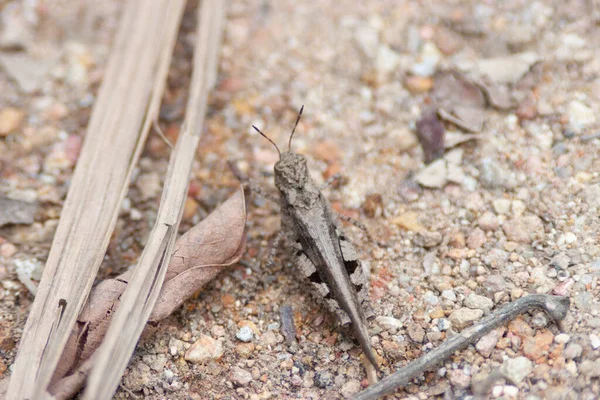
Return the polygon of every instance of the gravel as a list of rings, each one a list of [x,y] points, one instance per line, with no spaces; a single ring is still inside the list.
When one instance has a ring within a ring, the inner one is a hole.
[[[500,365],[507,382],[496,382],[493,392],[506,398],[599,398],[598,369],[600,238],[600,208],[598,114],[600,110],[600,69],[596,15],[586,2],[537,1],[533,2],[422,2],[417,8],[406,2],[270,2],[268,8],[258,2],[234,0],[229,7],[217,81],[209,100],[204,132],[192,172],[181,232],[188,230],[239,186],[226,162],[232,160],[267,193],[274,193],[272,169],[278,153],[249,127],[256,123],[283,149],[300,105],[306,105],[291,148],[305,155],[312,175],[319,184],[338,172],[343,179],[323,192],[335,211],[363,222],[375,241],[350,224],[343,224],[344,233],[355,243],[371,273],[370,295],[376,319],[368,324],[373,347],[382,359],[380,379],[427,352],[494,309],[531,293],[552,293],[572,299],[570,317],[559,327],[538,312],[525,315],[457,354],[437,372],[396,393],[396,398],[426,398],[441,387],[446,398],[466,397],[475,375],[486,375]],[[340,329],[326,307],[315,301],[295,274],[288,253],[279,249],[271,266],[265,261],[280,224],[279,208],[260,196],[251,196],[248,205],[247,247],[242,264],[227,269],[173,315],[145,333],[123,377],[124,388],[143,398],[340,398],[362,389],[366,376],[358,347]],[[123,2],[111,0],[94,7],[98,22],[92,38],[65,46],[63,26],[76,26],[80,0],[68,5],[52,0],[41,9],[26,2],[9,2],[14,9],[0,29],[0,63],[7,79],[0,79],[3,103],[0,107],[0,198],[38,204],[21,220],[3,224],[0,234],[0,355],[0,374],[8,378],[18,345],[20,326],[29,312],[39,274],[25,276],[18,260],[46,260],[116,32]],[[98,279],[117,275],[135,265],[154,223],[171,149],[151,130],[115,227]],[[178,137],[188,93],[195,12],[189,6],[174,55],[158,124],[171,143]],[[443,107],[446,150],[442,157],[426,165],[416,134],[416,123],[431,103]],[[17,54],[37,73],[33,82],[6,62]],[[456,89],[442,93],[448,82],[458,82]],[[122,388],[114,398],[132,398]]]

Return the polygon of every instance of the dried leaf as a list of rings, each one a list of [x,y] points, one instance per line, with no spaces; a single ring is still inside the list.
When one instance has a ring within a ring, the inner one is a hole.
[[[199,224],[188,231],[177,240],[160,294],[149,320],[158,321],[168,316],[197,291],[210,281],[225,267],[238,261],[243,253],[245,244],[245,232],[246,208],[244,192],[240,189]],[[88,361],[100,344],[108,328],[113,311],[118,307],[121,295],[127,286],[131,272],[129,271],[116,278],[103,281],[93,289],[86,305],[78,317],[77,323],[71,334],[52,380],[50,392],[59,398],[68,398],[81,388],[91,367]]]
[[[473,82],[457,72],[448,72],[439,75],[436,79],[433,95],[440,109],[438,113],[440,117],[466,130],[474,132],[478,132],[482,129],[485,116],[484,112],[485,104],[485,98],[480,88]]]
[[[448,110],[452,110],[457,105],[464,107],[485,108],[485,98],[478,86],[464,76],[457,72],[450,71],[438,75],[435,79],[435,83],[433,93],[436,102],[439,106]]]
[[[446,150],[457,146],[460,144],[473,140],[477,140],[481,138],[481,134],[466,134],[461,132],[455,131],[447,131],[445,136],[445,140],[444,145]]]
[[[37,210],[37,206],[36,204],[14,199],[0,197],[0,227],[9,224],[32,224]]]
[[[444,152],[444,136],[445,130],[443,125],[439,120],[437,116],[437,110],[434,108],[429,108],[423,112],[422,116],[416,124],[416,130],[418,138],[423,150],[425,163],[427,164],[441,157]]]

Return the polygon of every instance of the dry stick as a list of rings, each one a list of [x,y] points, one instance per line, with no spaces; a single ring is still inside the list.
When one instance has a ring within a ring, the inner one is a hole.
[[[7,396],[9,400],[38,399],[43,397],[72,329],[89,293],[103,259],[134,169],[147,137],[150,120],[156,119],[170,60],[171,48],[166,58],[163,47],[169,45],[167,37],[176,37],[179,20],[171,18],[171,10],[179,5],[183,11],[184,1],[132,1],[125,3],[121,21],[87,130],[83,146],[71,183],[40,284],[21,339]],[[95,7],[91,1],[88,7]]]
[[[559,321],[565,318],[569,307],[569,298],[557,296],[536,294],[524,297],[506,305],[483,319],[477,324],[462,331],[451,338],[439,347],[407,365],[391,375],[383,379],[378,383],[364,390],[356,395],[352,400],[373,400],[390,393],[401,387],[406,385],[424,372],[431,369],[436,365],[440,363],[457,351],[462,350],[489,332],[522,314],[532,309],[542,309],[555,321]]]
[[[183,210],[183,206],[187,190],[190,171],[203,128],[207,105],[208,94],[215,82],[218,54],[225,14],[224,3],[220,0],[204,0],[198,10],[198,31],[194,55],[194,67],[191,83],[190,97],[187,104],[185,121],[174,151],[171,155],[168,172],[155,225],[143,253],[121,298],[121,302],[113,317],[105,338],[96,355],[94,363],[83,398],[96,400],[111,399],[119,384],[120,380],[155,304],[166,273]]]

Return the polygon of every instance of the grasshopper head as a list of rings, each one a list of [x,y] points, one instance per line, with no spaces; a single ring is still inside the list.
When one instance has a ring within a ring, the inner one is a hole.
[[[288,151],[282,153],[279,161],[274,165],[275,183],[280,190],[286,188],[302,188],[305,184],[308,178],[308,174],[307,161],[305,157],[299,154]]]

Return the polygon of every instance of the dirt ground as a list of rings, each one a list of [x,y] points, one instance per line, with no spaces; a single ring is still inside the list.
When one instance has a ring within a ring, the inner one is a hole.
[[[216,91],[211,95],[205,130],[195,163],[181,231],[189,229],[235,190],[237,183],[226,162],[231,159],[266,190],[274,193],[272,169],[278,153],[249,127],[255,124],[284,147],[300,105],[306,106],[292,148],[307,156],[313,177],[320,183],[339,171],[343,183],[325,191],[337,211],[363,221],[376,240],[370,242],[362,231],[348,224],[346,230],[371,268],[371,299],[377,318],[370,323],[371,342],[382,360],[382,377],[415,359],[502,304],[532,293],[551,293],[571,298],[570,316],[558,327],[541,313],[529,314],[490,334],[390,398],[406,399],[469,398],[489,374],[500,371],[490,388],[490,399],[592,399],[600,397],[600,329],[599,276],[600,138],[597,115],[600,110],[600,5],[593,0],[487,1],[230,1]],[[359,348],[335,326],[335,319],[308,294],[282,248],[271,268],[264,266],[279,225],[278,206],[256,195],[249,210],[247,252],[240,264],[229,269],[173,315],[145,332],[115,398],[182,399],[329,399],[349,397],[367,384]],[[0,1],[0,197],[35,203],[16,216],[0,210],[0,373],[8,379],[33,295],[27,288],[35,286],[43,268],[115,33],[122,2],[107,0],[92,2],[58,0]],[[157,135],[151,135],[124,205],[100,275],[114,277],[134,264],[153,225],[170,150]],[[188,5],[175,53],[159,123],[168,138],[175,141],[183,116],[191,67],[196,5]],[[291,305],[298,341],[290,346],[281,331],[282,306]],[[16,69],[11,61],[15,54],[26,56]],[[428,113],[435,106],[444,128]],[[444,156],[424,164],[432,152]]]

